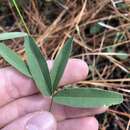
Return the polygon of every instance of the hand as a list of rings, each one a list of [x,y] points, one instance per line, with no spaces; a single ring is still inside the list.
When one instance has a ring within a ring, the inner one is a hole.
[[[54,104],[53,106],[52,113],[48,112],[50,105],[50,99],[46,97],[40,95],[35,85],[32,81],[33,80],[29,79],[18,72],[15,69],[11,68],[4,68],[0,70],[0,129],[3,130],[98,130],[98,124],[97,120],[93,117],[96,114],[102,113],[107,109],[105,108],[100,108],[94,109],[96,108],[88,109],[82,109],[66,107],[60,105]],[[82,61],[77,59],[71,59],[68,64],[66,68],[65,72],[60,83],[60,85],[64,85],[70,83],[76,82],[85,79],[88,73],[88,67],[85,62]],[[49,69],[52,65],[52,61],[48,61]]]

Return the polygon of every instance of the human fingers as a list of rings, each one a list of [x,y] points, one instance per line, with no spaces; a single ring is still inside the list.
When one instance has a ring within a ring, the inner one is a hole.
[[[35,95],[22,98],[19,99],[12,102],[7,105],[3,106],[5,107],[0,108],[0,114],[1,112],[0,119],[0,128],[1,128],[14,121],[30,113],[38,111],[49,111],[50,106],[51,102],[51,100],[50,99],[39,94],[40,95]],[[67,107],[60,105],[54,103],[51,109],[52,114],[54,115],[58,122],[59,121],[64,120],[72,118],[78,118],[86,116],[95,115],[103,112],[107,109],[105,108],[89,108],[85,109],[79,108],[75,108]]]
[[[12,68],[5,68],[0,70],[0,81],[1,79],[0,86],[0,107],[14,100],[22,97],[31,95],[37,93],[38,91],[35,86],[32,80],[23,75],[14,69]],[[63,76],[61,80],[60,85],[64,85],[66,84],[76,82],[85,79],[88,73],[88,68],[87,64],[83,61],[78,59],[70,59],[68,63]],[[50,69],[53,63],[52,62],[52,61],[48,61],[48,65]]]
[[[94,130],[98,130],[98,124],[97,120],[93,117],[87,117],[75,119],[72,119],[59,122],[57,126],[55,118],[51,115],[53,114],[46,112],[36,112],[38,113],[33,113],[29,114],[22,118],[13,122],[2,129],[0,130],[16,130],[20,129],[25,130],[91,130],[89,129]],[[55,128],[58,127],[57,129]]]
[[[98,121],[93,117],[83,117],[85,118],[72,119],[60,122],[59,124],[58,122],[58,126],[57,130],[98,130]]]
[[[17,120],[1,129],[2,130],[56,130],[57,124],[55,119],[51,113],[42,111],[43,112],[38,112],[29,114],[23,117],[18,120]]]

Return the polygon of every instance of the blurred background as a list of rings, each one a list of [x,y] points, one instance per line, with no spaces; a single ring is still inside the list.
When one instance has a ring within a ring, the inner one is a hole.
[[[89,74],[86,80],[78,83],[80,85],[84,87],[97,87],[102,88],[108,90],[112,90],[120,92],[124,95],[124,102],[120,105],[111,107],[107,112],[98,116],[97,117],[100,123],[100,130],[130,130],[130,11],[130,4],[129,0],[125,1],[121,0],[27,0],[16,0],[19,9],[31,35],[36,38],[37,42],[43,53],[48,59],[53,59],[59,49],[65,42],[68,37],[73,36],[74,38],[74,44],[73,51],[71,57],[76,58],[82,59],[88,63],[89,67]],[[0,0],[0,32],[27,31],[12,0]],[[23,42],[22,38],[17,40],[9,41],[6,42],[7,45],[21,55],[24,60],[27,57],[24,55]],[[0,67],[8,66],[9,65],[0,58]]]

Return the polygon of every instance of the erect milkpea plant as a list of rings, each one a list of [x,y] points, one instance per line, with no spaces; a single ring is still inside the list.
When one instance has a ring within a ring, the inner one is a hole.
[[[41,54],[40,48],[38,48],[38,47],[35,40],[29,35],[23,32],[9,32],[7,33],[1,33],[0,36],[0,56],[4,58],[3,59],[20,72],[24,75],[32,79],[35,83],[42,95],[48,96],[53,99],[51,100],[54,102],[62,105],[74,107],[87,108],[92,108],[106,106],[108,107],[112,105],[119,104],[123,101],[123,96],[120,94],[116,92],[101,89],[97,88],[90,88],[86,87],[82,88],[77,85],[70,84],[70,85],[61,89],[57,89],[61,78],[63,74],[72,50],[73,39],[72,37],[68,39],[62,48],[56,56],[51,70],[49,71],[45,57]],[[4,44],[4,41],[7,40],[18,38],[20,38],[21,37],[25,38],[24,39],[24,47],[27,58],[25,62],[22,59],[16,52],[12,51],[9,47]]]

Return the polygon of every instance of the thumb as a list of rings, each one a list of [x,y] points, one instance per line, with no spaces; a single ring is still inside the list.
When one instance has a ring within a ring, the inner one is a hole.
[[[37,114],[31,117],[31,119],[29,119],[29,120],[25,126],[26,128],[26,130],[56,130],[56,121],[52,114],[48,112],[40,112],[42,113],[37,113]]]

